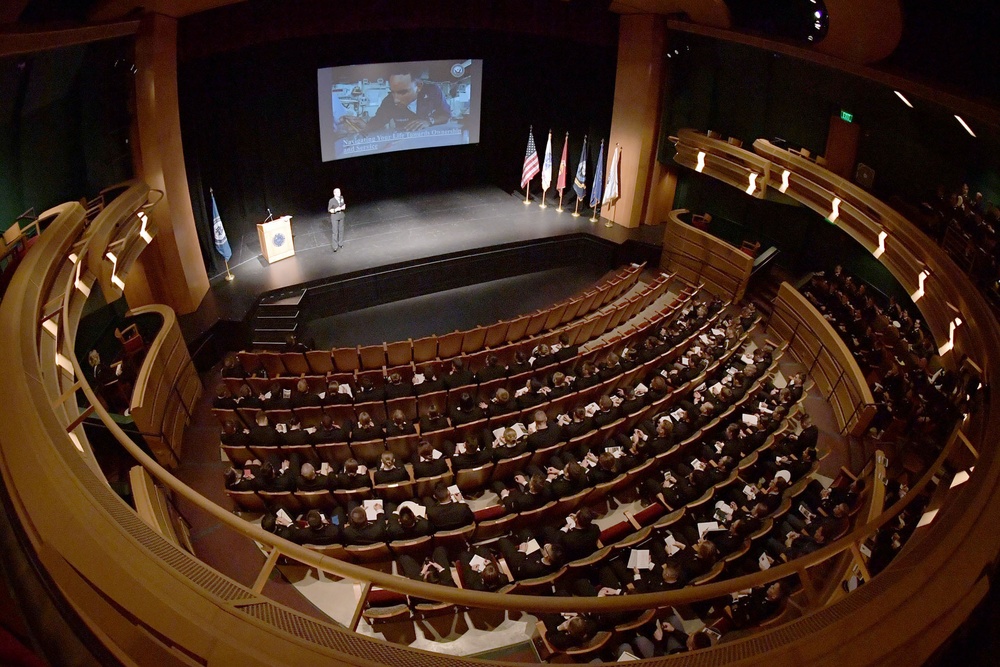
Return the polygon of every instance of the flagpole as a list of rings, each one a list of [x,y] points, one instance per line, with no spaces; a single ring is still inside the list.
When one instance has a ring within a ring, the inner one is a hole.
[[[611,217],[607,218],[605,225],[606,228],[610,228],[614,226],[614,217],[616,209],[616,202],[611,203],[611,208],[612,212]]]
[[[558,212],[563,212],[563,208],[562,203],[563,199],[563,195],[562,191],[560,191],[558,208],[557,209]]]
[[[228,281],[233,281],[235,277],[230,271],[229,265],[227,260],[224,260],[226,268],[226,274],[225,279],[228,283]]]
[[[543,195],[541,205],[540,203],[540,208],[544,209],[547,208],[546,199],[546,197],[547,189],[543,189]]]
[[[599,201],[595,206],[592,216],[590,219],[591,222],[597,222],[599,219],[599,211],[601,204]]]
[[[525,205],[529,205],[530,203],[529,199],[530,183],[530,179],[526,186],[525,199],[523,203]]]
[[[578,196],[577,198],[574,212],[572,214],[573,217],[580,217],[579,208],[580,203],[580,199]]]

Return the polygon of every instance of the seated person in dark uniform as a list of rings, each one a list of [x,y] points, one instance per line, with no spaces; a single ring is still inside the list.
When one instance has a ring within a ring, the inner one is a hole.
[[[500,364],[497,355],[491,353],[486,356],[484,367],[477,372],[474,377],[475,381],[481,384],[493,380],[498,379],[507,375],[507,371],[505,367]]]
[[[618,461],[611,452],[603,452],[597,458],[597,464],[588,470],[587,477],[591,485],[595,485],[607,482],[613,480],[619,474]]]
[[[542,621],[546,629],[545,639],[556,651],[563,651],[585,645],[599,632],[598,622],[588,615],[577,615],[567,620],[560,614],[543,614]]]
[[[519,488],[510,489],[501,481],[494,482],[494,490],[499,496],[507,512],[522,512],[539,508],[549,501],[550,497],[548,488],[545,483],[545,478],[536,474],[525,480],[523,475],[517,474],[514,479]]]
[[[293,414],[287,421],[285,432],[281,434],[280,444],[287,446],[308,445],[311,441],[311,436],[302,427],[299,418]]]
[[[491,453],[495,462],[502,459],[515,457],[527,451],[527,441],[526,437],[518,438],[515,430],[511,428],[506,428],[498,440],[493,443]]]
[[[394,371],[389,375],[384,389],[386,400],[389,400],[413,395],[413,385],[408,382],[403,382],[402,374]]]
[[[257,477],[257,490],[272,492],[292,492],[296,490],[296,474],[291,464],[286,462],[287,465],[279,465],[277,471],[275,465],[270,461],[266,461],[260,467],[260,471]]]
[[[239,387],[237,399],[238,403],[238,407],[248,410],[254,410],[263,409],[263,403],[259,397],[255,395],[252,388],[248,384],[244,384]]]
[[[567,562],[593,554],[596,549],[601,530],[594,522],[594,513],[588,508],[584,508],[573,514],[569,515],[566,530],[552,527],[547,527],[542,530],[546,541],[558,544],[562,547]]]
[[[611,423],[618,419],[621,415],[620,411],[614,405],[610,397],[604,394],[598,401],[599,410],[592,416],[595,428],[597,428]]]
[[[514,355],[512,362],[507,366],[507,374],[509,377],[518,375],[532,369],[528,362],[528,358],[523,351],[519,350]]]
[[[617,376],[621,373],[620,362],[618,355],[611,351],[598,365],[598,377],[601,381],[605,381]]]
[[[386,541],[387,533],[385,525],[384,514],[379,514],[375,520],[368,520],[364,506],[357,506],[349,511],[349,521],[342,531],[343,540],[345,544],[364,545],[381,543]]]
[[[449,428],[450,424],[448,418],[441,413],[437,405],[431,405],[427,410],[426,414],[420,417],[419,423],[421,435],[431,432]]]
[[[464,391],[460,394],[458,402],[452,409],[450,413],[451,424],[456,426],[485,418],[485,414],[482,408],[476,404],[474,399],[470,392]]]
[[[328,405],[349,404],[353,402],[352,395],[341,390],[341,383],[335,380],[331,380],[328,384],[322,400],[322,405],[326,406]]]
[[[324,414],[321,420],[321,424],[312,435],[311,440],[314,444],[336,443],[348,441],[348,433],[334,422],[332,416],[328,414]]]
[[[405,415],[402,410],[397,409],[392,412],[389,420],[384,423],[383,427],[386,437],[391,437],[404,435],[408,435],[416,433],[414,425],[407,420]]]
[[[461,577],[462,587],[470,590],[495,592],[504,586],[508,585],[511,581],[501,571],[497,564],[494,556],[484,547],[474,547],[459,554],[458,561],[462,564],[459,570]],[[470,564],[476,555],[486,561],[478,570]]]
[[[597,374],[597,370],[591,362],[585,362],[580,368],[579,372],[576,378],[575,386],[576,390],[582,390],[596,385],[601,381]]]
[[[594,429],[593,419],[586,414],[586,410],[584,406],[579,406],[573,410],[571,422],[563,427],[564,436],[568,439],[574,438],[589,432]]]
[[[440,483],[435,486],[433,497],[434,502],[427,508],[427,517],[433,529],[437,531],[455,529],[470,525],[475,522],[475,516],[468,504],[453,500],[445,484]]]
[[[417,517],[411,508],[405,505],[387,516],[387,540],[409,540],[421,537],[429,534],[431,529],[428,519],[424,517]]]
[[[268,411],[277,410],[290,410],[292,406],[290,398],[285,398],[284,391],[279,383],[273,382],[268,391],[269,396],[264,398],[264,409]]]
[[[312,463],[306,462],[301,465],[299,474],[295,481],[296,488],[301,491],[316,491],[329,488],[329,481],[326,475],[318,473]]]
[[[527,381],[523,390],[519,390],[515,392],[516,402],[519,409],[528,409],[548,400],[546,395],[548,390],[537,378],[532,378]]]
[[[494,396],[485,409],[487,416],[494,417],[517,411],[519,409],[516,401],[506,389],[500,386],[496,391]]]
[[[526,553],[527,547],[526,541],[517,546],[510,538],[504,537],[499,540],[497,545],[508,566],[509,570],[516,580],[528,579],[545,575],[555,571],[564,563],[564,557],[562,549],[559,545],[546,542],[537,550],[530,554]]]
[[[353,458],[349,458],[344,462],[342,472],[338,474],[332,483],[336,489],[355,490],[355,489],[370,488],[372,485],[372,481],[365,467],[360,465],[357,460]]]
[[[422,439],[418,446],[417,450],[413,463],[413,473],[415,479],[425,478],[443,474],[448,472],[448,466],[447,459],[429,442]],[[433,455],[438,452],[437,458]]]
[[[274,427],[270,425],[267,415],[262,409],[256,413],[255,420],[256,424],[250,430],[249,436],[250,444],[254,446],[278,446],[280,439],[280,435]]]
[[[451,458],[451,463],[453,471],[457,473],[459,470],[479,467],[492,461],[491,452],[487,449],[480,448],[480,438],[475,434],[468,434],[464,443],[459,443],[456,447],[455,453]]]
[[[444,390],[445,386],[443,380],[438,378],[434,366],[429,364],[419,369],[418,373],[413,380],[414,393],[418,396],[438,391]]]
[[[297,383],[296,387],[291,399],[291,405],[293,409],[322,406],[322,402],[318,395],[310,391],[308,381],[304,379],[300,379]]]
[[[409,474],[405,467],[397,464],[395,456],[392,452],[386,451],[381,454],[379,467],[374,473],[374,478],[375,484],[386,484],[404,482],[410,479]]]
[[[222,372],[222,378],[233,378],[242,379],[247,377],[247,372],[243,367],[238,357],[235,353],[230,353],[225,356]]]
[[[634,388],[630,387],[618,390],[622,399],[621,403],[618,407],[621,414],[626,415],[630,415],[642,409],[645,405],[645,401],[641,398],[636,396]]]
[[[555,457],[550,462],[563,464],[551,466],[548,470],[547,480],[551,495],[556,498],[561,498],[583,490],[590,487],[590,483],[587,477],[586,471],[580,464],[573,460],[571,455]]]
[[[541,343],[532,350],[532,355],[529,359],[529,363],[532,368],[542,368],[556,362],[556,358],[547,344]]]
[[[411,579],[428,583],[449,586],[455,586],[450,563],[446,550],[443,546],[437,546],[431,556],[424,559],[423,563],[418,562],[413,556],[406,554],[400,556],[397,561],[401,575]],[[414,597],[410,603],[418,603],[423,601]]]
[[[268,512],[261,517],[261,528],[267,532],[271,533],[278,537],[285,539],[291,540],[294,532],[296,532],[296,528],[292,526],[279,525],[275,514]]]
[[[298,544],[323,545],[338,544],[341,540],[341,534],[339,526],[343,521],[343,510],[340,511],[341,516],[336,518],[335,522],[326,521],[318,510],[313,509],[308,511],[305,518],[307,525],[292,532],[290,539]]]
[[[358,386],[354,396],[354,403],[376,402],[385,400],[385,391],[383,386],[376,386],[374,381],[370,375],[363,375],[358,382]]]
[[[241,428],[237,428],[237,424],[232,420],[227,420],[223,425],[223,429],[220,438],[221,444],[231,446],[248,446],[250,443],[249,435]]]
[[[352,425],[351,438],[351,442],[358,442],[380,438],[383,434],[380,426],[375,424],[368,412],[363,411],[358,414],[357,422]]]
[[[570,340],[568,334],[564,332],[559,335],[559,348],[554,353],[557,361],[563,361],[575,357],[579,352],[579,346],[570,344]]]
[[[573,387],[568,378],[563,372],[558,371],[552,374],[550,381],[550,391],[547,397],[548,400],[554,400],[567,395],[573,391]]]
[[[442,378],[446,389],[453,389],[471,384],[474,382],[474,374],[466,368],[463,358],[457,357],[452,359],[451,366],[449,373]]]
[[[533,414],[534,424],[534,431],[527,436],[528,449],[536,450],[554,445],[558,443],[562,440],[561,427],[557,424],[549,425],[545,411],[539,410]]]
[[[226,384],[220,383],[217,388],[216,396],[213,400],[212,408],[220,410],[235,410],[238,405],[237,400],[233,397],[229,388]]]
[[[254,491],[258,488],[257,475],[253,473],[255,468],[258,475],[260,466],[255,466],[248,463],[241,469],[232,467],[227,470],[225,474],[225,488],[234,491]]]

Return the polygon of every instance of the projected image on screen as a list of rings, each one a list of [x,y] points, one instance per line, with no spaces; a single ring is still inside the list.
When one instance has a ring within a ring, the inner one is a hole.
[[[403,150],[479,143],[482,60],[448,60],[358,65],[324,68],[317,71],[322,161],[327,161]]]

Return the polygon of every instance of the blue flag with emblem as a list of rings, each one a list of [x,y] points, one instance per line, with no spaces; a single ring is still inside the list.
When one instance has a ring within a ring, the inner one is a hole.
[[[214,192],[210,191],[213,233],[216,251],[217,250],[227,263],[232,256],[232,252],[217,206],[214,196]]]
[[[582,200],[586,195],[587,143],[587,138],[585,135],[578,165],[573,183],[573,187],[578,199]]]
[[[602,199],[603,175],[603,165],[604,155],[603,148],[604,144],[602,139],[597,162],[595,169],[595,175],[590,198],[589,203],[590,208],[595,209],[600,204]]]

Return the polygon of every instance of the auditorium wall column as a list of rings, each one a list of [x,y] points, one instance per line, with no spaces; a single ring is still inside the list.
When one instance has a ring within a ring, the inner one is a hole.
[[[664,214],[659,219],[650,203],[651,190],[660,191],[659,181],[664,179],[664,170],[657,165],[656,156],[658,144],[664,81],[664,58],[667,40],[666,20],[662,15],[625,14],[620,17],[619,41],[613,114],[610,141],[607,151],[608,168],[616,143],[622,146],[620,169],[620,198],[615,206],[602,211],[602,216],[626,227],[636,227],[644,223],[655,224],[663,221],[672,204],[672,195],[665,204],[661,195],[656,197],[656,209],[662,208]]]
[[[163,200],[152,210],[151,219],[158,231],[152,243],[142,254],[130,273],[126,286],[126,297],[131,307],[157,303],[169,305],[179,314],[190,313],[197,308],[208,289],[209,283],[200,248],[191,203],[183,154],[179,114],[177,75],[177,20],[159,14],[145,14],[136,37],[135,60],[137,71],[135,82],[136,129],[133,133],[133,154],[137,175],[152,188],[165,192]]]

